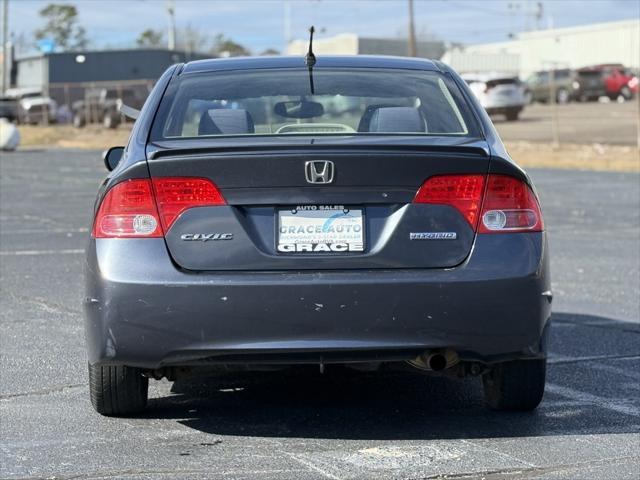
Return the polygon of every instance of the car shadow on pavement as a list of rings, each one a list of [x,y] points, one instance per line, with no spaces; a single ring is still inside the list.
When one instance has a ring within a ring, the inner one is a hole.
[[[232,374],[210,377],[191,377],[174,383],[169,396],[151,399],[146,418],[174,419],[186,426],[209,434],[270,437],[287,437],[367,440],[488,438],[576,434],[637,432],[640,415],[638,406],[618,409],[606,407],[606,399],[600,397],[601,382],[607,382],[607,391],[614,395],[625,390],[633,380],[625,375],[625,368],[636,370],[640,361],[640,325],[587,315],[555,314],[550,350],[552,354],[547,383],[552,386],[538,410],[528,413],[494,412],[484,408],[480,378],[457,379],[422,375],[418,373],[390,372],[364,373],[328,366],[322,375],[316,366],[285,371]],[[590,358],[600,356],[633,360],[606,373],[590,369]],[[590,352],[591,357],[585,357],[583,352]]]

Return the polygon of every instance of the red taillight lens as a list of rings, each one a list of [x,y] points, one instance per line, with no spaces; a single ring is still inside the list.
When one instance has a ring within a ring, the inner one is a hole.
[[[161,220],[164,231],[167,232],[181,213],[188,209],[196,207],[225,205],[226,203],[222,195],[216,186],[210,180],[202,178],[182,177],[159,177],[153,179],[153,186],[155,191],[156,199]]]
[[[540,231],[544,229],[543,220],[537,199],[527,184],[519,179],[504,175],[489,175],[482,210],[482,219],[479,224],[478,233]]]
[[[493,174],[486,177],[486,189],[484,175],[452,175],[434,176],[425,181],[417,193],[413,203],[420,203],[450,205],[458,210],[474,230],[483,233],[542,231],[544,227],[539,205],[534,194],[525,182],[510,176]]]
[[[131,179],[118,184],[108,191],[101,204],[95,219],[92,235],[96,238],[131,237],[162,237],[163,233],[157,212],[150,180],[146,179]]]
[[[482,197],[485,177],[482,175],[444,175],[432,177],[426,180],[420,188],[415,196],[414,203],[439,204],[450,205],[456,208],[464,217],[475,231],[477,224],[482,201]]]
[[[135,179],[122,182],[107,192],[97,213],[92,234],[96,238],[147,238],[162,237],[171,227],[180,214],[190,208],[208,206],[226,205],[226,203],[216,186],[209,179],[186,177],[162,177],[152,179]]]

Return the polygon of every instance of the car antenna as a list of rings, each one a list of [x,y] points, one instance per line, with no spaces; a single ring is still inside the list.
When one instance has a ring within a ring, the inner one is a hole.
[[[311,26],[309,30],[310,35],[308,51],[305,57],[305,63],[309,70],[309,77],[311,94],[313,95],[315,92],[313,78],[313,68],[316,63],[316,58],[313,52],[313,35],[315,31],[314,26]]]

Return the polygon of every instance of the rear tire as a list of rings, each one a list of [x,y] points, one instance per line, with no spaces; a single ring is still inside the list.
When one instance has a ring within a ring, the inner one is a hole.
[[[487,374],[483,375],[484,398],[488,406],[495,410],[528,411],[535,409],[541,402],[544,392],[546,373],[546,359],[535,359],[533,360],[523,360],[501,363],[494,366]]]
[[[102,415],[109,416],[125,416],[141,412],[146,407],[148,394],[148,379],[142,375],[142,370],[136,368],[124,366],[98,366],[89,364],[89,383],[91,403],[96,411]]]
[[[78,113],[77,113],[73,115],[72,123],[75,128],[81,128],[85,126],[86,122],[84,116]]]
[[[633,97],[633,93],[629,87],[625,86],[621,88],[619,95],[620,98],[620,95],[623,99],[623,101],[627,101],[632,99]]]
[[[519,114],[520,113],[519,110],[515,109],[514,110],[510,110],[506,112],[505,116],[507,121],[514,121],[518,120]]]
[[[119,114],[110,112],[106,112],[104,115],[102,123],[104,128],[110,129],[114,129],[118,127],[120,120]]]

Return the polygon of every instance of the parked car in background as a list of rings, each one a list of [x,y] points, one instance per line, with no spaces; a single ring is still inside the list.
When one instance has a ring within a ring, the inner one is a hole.
[[[634,92],[629,84],[629,83],[634,77],[633,73],[622,65],[620,64],[611,64],[609,65],[599,65],[594,68],[602,69],[606,93],[612,100],[621,97],[624,101],[633,98]]]
[[[78,128],[82,127],[89,123],[100,123],[106,128],[116,128],[122,122],[123,118],[119,110],[122,103],[137,109],[141,108],[144,100],[138,92],[132,89],[101,88],[97,89],[87,90],[84,99],[72,103],[72,111],[73,125]]]
[[[47,96],[39,89],[10,89],[5,92],[5,96],[18,102],[18,122],[25,124],[51,123],[55,123],[57,112],[57,105],[56,101]]]
[[[520,113],[523,109],[525,105],[525,101],[524,92],[522,84],[518,78],[511,75],[489,74],[465,74],[461,76],[466,82],[481,104],[490,115],[497,114],[502,114],[510,121],[517,120]]]
[[[555,98],[557,103],[564,104],[579,98],[579,85],[577,75],[572,69],[558,69],[553,71],[539,71],[534,73],[525,81],[524,94],[527,103],[539,102],[544,103],[548,103],[552,97],[552,90],[555,90]],[[554,85],[552,87],[552,72]]]
[[[637,78],[630,69],[625,68],[622,64],[602,64],[582,68],[577,71],[580,85],[580,98],[583,100],[595,100],[600,97],[606,96],[613,100],[619,99],[624,101],[632,98],[638,91],[638,85]]]
[[[577,98],[581,101],[594,101],[599,99],[599,98],[607,95],[604,77],[604,73],[601,69],[590,67],[585,67],[576,71],[578,86]]]
[[[4,118],[11,122],[17,122],[18,118],[18,101],[14,98],[4,97],[0,97],[0,118]]]

